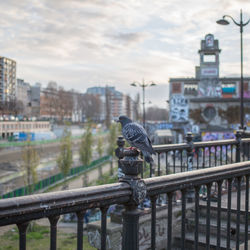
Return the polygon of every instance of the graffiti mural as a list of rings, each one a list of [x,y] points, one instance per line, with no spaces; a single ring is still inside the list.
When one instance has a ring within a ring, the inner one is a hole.
[[[222,90],[220,86],[215,87],[213,86],[206,86],[202,85],[204,86],[200,86],[198,91],[199,95],[199,96],[208,97],[221,97],[222,94]]]
[[[222,140],[231,139],[235,139],[235,136],[233,132],[203,132],[202,135],[202,141],[209,141]]]
[[[171,108],[170,113],[170,117],[172,122],[184,122],[188,120],[188,100],[182,95],[173,95],[170,101]]]

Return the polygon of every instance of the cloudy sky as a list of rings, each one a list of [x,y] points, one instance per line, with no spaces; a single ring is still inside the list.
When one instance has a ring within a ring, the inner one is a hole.
[[[208,33],[214,34],[222,50],[220,58],[220,76],[239,76],[240,70],[240,37],[239,28],[232,23],[228,26],[221,26],[215,22],[225,14],[232,15],[238,22],[240,15],[240,11],[242,7],[244,20],[247,21],[250,16],[250,0],[244,0],[118,0],[0,0],[0,55],[16,60],[17,64],[17,76],[32,84],[39,81],[45,87],[49,81],[55,81],[66,89],[74,89],[84,93],[88,87],[110,85],[125,93],[132,93],[141,92],[141,88],[135,89],[129,85],[134,81],[154,81],[158,86],[146,88],[146,99],[154,104],[165,108],[168,97],[168,81],[170,77],[193,77],[195,73],[194,67],[199,64],[199,57],[197,53],[200,47],[200,41]],[[250,75],[250,24],[244,28],[244,75]]]

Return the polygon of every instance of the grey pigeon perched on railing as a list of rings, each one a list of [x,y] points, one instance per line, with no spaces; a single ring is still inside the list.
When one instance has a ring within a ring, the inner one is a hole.
[[[139,124],[135,122],[134,122],[126,116],[120,116],[118,121],[116,122],[120,122],[122,127],[122,132],[123,136],[128,142],[132,147],[135,147],[141,150],[146,162],[150,163],[154,163],[151,155],[156,153],[152,147],[151,142],[144,128]]]

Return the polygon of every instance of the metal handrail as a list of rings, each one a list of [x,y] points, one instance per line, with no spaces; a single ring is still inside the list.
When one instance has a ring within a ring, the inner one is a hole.
[[[126,183],[117,183],[91,187],[81,188],[77,189],[40,194],[31,195],[27,196],[0,200],[0,226],[16,223],[20,223],[24,221],[37,219],[57,214],[63,214],[79,210],[83,210],[93,208],[106,206],[119,203],[124,203],[128,202],[131,195],[131,191],[130,186]],[[144,180],[147,186],[148,196],[175,191],[184,188],[192,187],[200,185],[204,185],[213,181],[222,180],[250,174],[250,161],[246,161],[248,162],[236,163],[218,167],[220,168],[215,167],[179,173],[172,175],[162,176],[145,179]]]
[[[126,183],[118,183],[114,184],[110,184],[92,187],[81,188],[77,189],[40,194],[38,194],[20,197],[0,200],[0,226],[25,222],[23,221],[38,219],[51,216],[52,215],[58,215],[93,208],[107,206],[118,203],[124,203],[128,201],[131,194],[130,186]]]
[[[101,212],[101,230],[100,249],[106,249],[107,226],[107,211],[109,206],[115,204],[124,204],[124,209],[122,215],[123,224],[122,243],[122,249],[139,250],[139,218],[141,213],[138,207],[148,195],[151,202],[151,249],[155,249],[156,241],[156,206],[161,199],[160,194],[167,194],[168,209],[167,236],[167,241],[168,249],[171,249],[172,232],[173,194],[177,191],[181,191],[182,196],[181,233],[181,241],[182,249],[185,249],[186,219],[185,211],[186,209],[186,198],[190,199],[193,195],[195,199],[195,232],[196,236],[198,232],[199,212],[199,192],[202,185],[207,187],[206,241],[209,249],[210,239],[210,233],[211,187],[215,182],[218,186],[218,211],[220,211],[221,205],[221,194],[223,181],[228,182],[228,216],[231,217],[231,206],[232,180],[236,180],[237,188],[237,212],[236,235],[236,245],[239,246],[240,242],[240,216],[242,213],[240,208],[241,186],[241,180],[245,179],[245,183],[244,240],[246,245],[248,237],[248,210],[249,188],[250,161],[235,163],[218,167],[214,167],[169,175],[150,178],[142,180],[138,176],[142,168],[143,161],[138,158],[139,152],[136,150],[125,149],[119,148],[119,166],[125,174],[121,179],[119,183],[48,193],[0,200],[0,226],[13,224],[17,224],[19,232],[19,249],[26,249],[26,232],[28,224],[31,220],[36,220],[45,217],[49,219],[51,231],[50,232],[50,249],[56,249],[56,231],[57,225],[60,215],[70,213],[76,213],[77,217],[77,249],[81,250],[83,245],[83,218],[87,209],[96,208],[100,208]],[[228,250],[230,247],[230,235],[231,223],[228,218],[227,233]],[[221,226],[218,226],[217,245],[220,248],[220,236]],[[198,250],[198,238],[196,237],[194,243]],[[219,212],[217,222],[222,218]],[[194,195],[189,191],[194,189]]]
[[[210,141],[200,142],[194,142],[193,145],[194,148],[202,148],[226,145],[236,145],[238,141],[231,139],[227,140]],[[183,150],[188,148],[190,146],[186,143],[181,143],[179,144],[169,144],[157,145],[153,145],[154,150],[158,153],[175,150]],[[242,139],[243,142],[250,142],[250,139]]]
[[[245,162],[237,163],[204,169],[196,170],[188,172],[177,173],[173,175],[168,175],[151,178],[145,179],[145,182],[147,186],[147,191],[149,196],[176,191],[176,190],[180,190],[186,188],[192,188],[196,186],[205,185],[209,183],[232,178],[236,178],[236,177],[250,174],[250,160]]]

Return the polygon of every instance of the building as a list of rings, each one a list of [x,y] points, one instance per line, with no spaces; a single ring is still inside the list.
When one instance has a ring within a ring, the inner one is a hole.
[[[36,85],[30,86],[30,91],[29,89],[28,96],[29,104],[28,104],[30,108],[30,116],[37,117],[41,116],[40,115],[40,102],[41,88],[41,84],[39,83],[34,84]]]
[[[22,114],[26,116],[28,116],[30,114],[29,105],[29,96],[28,94],[30,90],[30,84],[26,82],[22,79],[17,79],[16,86],[16,99],[19,106],[23,106],[19,109],[22,110]]]
[[[176,135],[177,141],[182,141],[185,133],[191,130],[196,133],[202,135],[203,139],[206,138],[213,133],[216,139],[222,139],[228,137],[230,137],[234,129],[238,127],[239,122],[240,92],[240,78],[234,77],[220,77],[219,72],[219,58],[220,54],[219,41],[215,39],[212,34],[207,34],[204,40],[201,41],[201,47],[198,52],[200,57],[200,65],[195,68],[196,74],[194,78],[171,78],[169,82],[170,84],[169,98],[170,102],[170,120],[173,124],[174,130],[178,136]],[[250,77],[244,79],[244,102],[246,119],[250,110]]]
[[[57,89],[51,88],[44,88],[40,93],[40,117],[44,119],[53,119],[55,120],[59,118],[58,111],[57,113],[58,99],[58,94]]]
[[[47,132],[51,130],[51,127],[50,122],[46,121],[0,121],[0,138],[5,139],[6,139],[9,137],[13,136],[14,133],[22,132],[26,133],[33,132]]]
[[[10,102],[14,100],[15,100],[16,94],[16,63],[14,60],[6,58],[7,57],[0,57],[0,101],[3,102]]]
[[[39,117],[40,115],[40,91],[41,85],[40,83],[36,83],[36,84],[32,86],[28,83],[26,82],[22,79],[17,79],[16,90],[16,98],[18,106],[22,105],[23,109],[19,108],[20,111],[22,111],[21,114],[28,117],[32,116]]]
[[[113,87],[108,86],[106,87],[92,87],[87,89],[87,94],[99,95],[101,101],[102,101],[100,116],[100,121],[104,121],[106,117],[106,114],[107,106],[110,108],[110,114],[111,112],[110,118],[113,119],[117,119],[121,114],[126,115],[132,119],[134,118],[134,103],[132,99],[128,96],[118,91]],[[108,100],[108,104],[107,105],[107,100]]]

